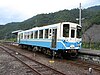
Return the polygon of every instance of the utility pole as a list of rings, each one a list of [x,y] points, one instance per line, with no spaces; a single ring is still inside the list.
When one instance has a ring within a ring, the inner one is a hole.
[[[85,19],[81,17],[81,2],[79,5],[79,18],[77,18],[75,19],[79,21],[79,25],[83,25],[81,23],[81,21]]]
[[[80,2],[79,9],[79,25],[81,25],[81,4]]]

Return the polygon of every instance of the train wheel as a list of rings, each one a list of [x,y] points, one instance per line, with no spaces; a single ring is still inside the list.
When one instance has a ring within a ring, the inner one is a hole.
[[[51,56],[51,53],[50,49],[47,49],[47,55]]]
[[[20,43],[19,48],[22,48],[23,50],[23,44],[22,46]]]
[[[27,46],[25,45],[23,45],[23,49],[27,49]]]
[[[32,49],[31,45],[30,47],[29,45],[27,49],[31,51]]]
[[[44,48],[42,49],[44,54],[47,54],[46,48]]]
[[[32,50],[34,52],[35,52],[39,49],[37,47],[33,47]]]
[[[77,58],[78,54],[78,52],[79,51],[75,50],[71,52],[70,55],[71,58]]]

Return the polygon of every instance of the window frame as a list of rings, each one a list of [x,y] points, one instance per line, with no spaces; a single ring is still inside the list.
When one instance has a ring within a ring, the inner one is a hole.
[[[70,28],[70,24],[63,24],[63,32],[62,30],[63,35],[61,36],[65,37],[70,37],[69,36]],[[67,29],[68,27],[67,34],[66,36],[63,34],[65,33],[64,28],[65,28],[64,25],[68,26]]]

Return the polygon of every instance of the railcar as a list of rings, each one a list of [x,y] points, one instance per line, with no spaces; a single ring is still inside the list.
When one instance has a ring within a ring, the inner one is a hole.
[[[80,41],[82,41],[81,34],[81,27],[82,29],[81,25],[75,23],[67,22],[63,22],[55,24],[39,27],[36,27],[28,30],[22,31],[18,33],[17,41],[19,45],[23,48],[27,47],[28,49],[32,49],[34,51],[42,51],[44,53],[49,55],[53,53],[53,54],[58,55],[68,54],[68,55],[72,56],[76,56],[78,52],[78,50],[80,50],[82,42]]]

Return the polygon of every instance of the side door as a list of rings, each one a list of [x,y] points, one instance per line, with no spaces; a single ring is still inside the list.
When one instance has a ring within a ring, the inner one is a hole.
[[[57,28],[53,28],[52,31],[52,39],[51,44],[51,48],[56,48],[57,42]]]

